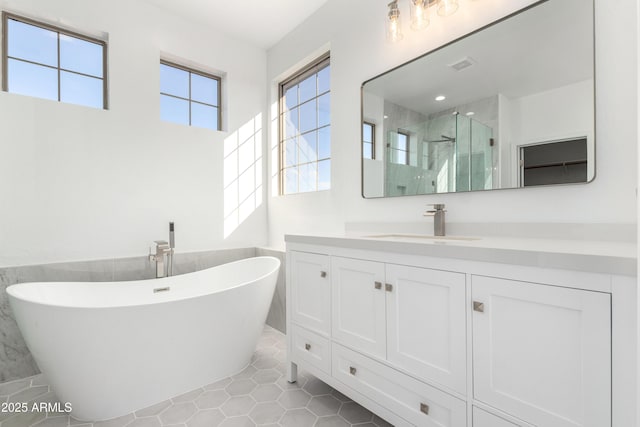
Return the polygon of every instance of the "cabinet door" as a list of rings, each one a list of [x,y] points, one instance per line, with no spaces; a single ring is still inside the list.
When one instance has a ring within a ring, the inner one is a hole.
[[[327,336],[330,334],[331,300],[330,302],[331,289],[329,273],[329,257],[325,255],[291,251],[291,276],[292,318],[293,322]]]
[[[473,427],[518,427],[517,425],[503,419],[487,412],[474,406],[473,409]]]
[[[382,358],[386,357],[385,296],[384,273],[384,264],[376,262],[336,257],[332,257],[332,330],[333,338],[348,346]]]
[[[485,277],[472,276],[472,294],[474,302],[473,321],[474,392],[475,398],[532,424],[548,427],[567,427],[572,426],[607,427],[611,425],[611,307],[609,294]]]
[[[466,359],[465,274],[388,264],[386,264],[386,279],[393,287],[387,294],[387,359],[394,364],[410,372],[417,377],[442,384],[463,394],[466,394]]]

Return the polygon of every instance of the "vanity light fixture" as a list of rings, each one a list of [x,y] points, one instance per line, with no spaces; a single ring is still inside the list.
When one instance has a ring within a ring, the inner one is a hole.
[[[409,0],[410,4],[410,20],[412,29],[418,31],[427,27],[430,24],[429,11],[430,7],[435,7],[439,16],[450,16],[458,10],[459,5],[457,0]],[[389,9],[386,20],[386,37],[389,42],[397,42],[403,38],[401,29],[400,10],[398,4],[398,0],[393,0],[388,5]]]

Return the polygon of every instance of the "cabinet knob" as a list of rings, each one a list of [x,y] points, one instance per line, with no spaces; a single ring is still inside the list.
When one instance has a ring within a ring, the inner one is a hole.
[[[392,284],[386,283],[385,286],[385,290],[388,292],[392,292],[393,290],[393,286]]]
[[[429,413],[429,407],[428,405],[424,403],[420,403],[420,411],[425,414],[428,415]]]
[[[473,310],[477,312],[483,313],[484,311],[484,303],[477,301],[473,301]]]
[[[323,278],[325,278],[327,276],[327,272],[325,271],[321,271],[320,273],[320,277]]]
[[[349,368],[349,372],[351,375],[355,375],[357,371],[357,369],[355,367],[351,366]]]
[[[380,290],[382,287],[382,283],[377,281],[373,283],[375,284],[374,285],[375,289]]]
[[[309,351],[311,349],[311,345],[309,343],[305,343],[305,350]]]

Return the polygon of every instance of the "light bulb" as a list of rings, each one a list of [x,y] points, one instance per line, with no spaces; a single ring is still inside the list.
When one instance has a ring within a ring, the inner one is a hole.
[[[443,16],[447,16],[451,15],[457,11],[459,6],[458,4],[458,0],[438,0],[438,15]]]
[[[389,8],[386,27],[387,27],[387,40],[393,43],[398,41],[402,39],[403,37],[401,29],[400,12],[398,7],[397,0],[395,0],[388,4]]]
[[[429,24],[428,6],[427,4],[428,0],[411,0],[411,28],[415,30],[420,30],[426,28]]]
[[[390,42],[396,42],[402,39],[403,37],[400,27],[400,24],[398,19],[392,19],[389,23],[388,31],[388,35],[387,37]]]

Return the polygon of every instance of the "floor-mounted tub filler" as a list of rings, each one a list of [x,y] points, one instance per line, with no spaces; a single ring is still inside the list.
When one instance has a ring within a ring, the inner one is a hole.
[[[280,261],[272,257],[254,257],[179,276],[142,281],[86,283],[23,283],[8,287],[9,300],[19,327],[35,360],[61,402],[71,404],[73,417],[82,420],[105,420],[126,414],[237,373],[248,365],[263,328],[276,284]]]

